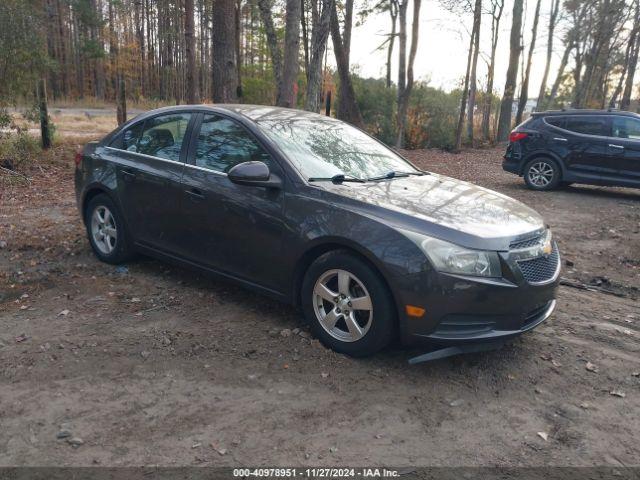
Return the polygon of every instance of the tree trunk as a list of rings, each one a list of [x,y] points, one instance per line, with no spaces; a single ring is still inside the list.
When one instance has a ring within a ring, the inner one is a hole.
[[[395,41],[396,33],[396,26],[398,14],[398,4],[397,0],[390,0],[389,9],[390,16],[391,20],[391,31],[388,42],[386,69],[386,87],[389,88],[391,87],[391,76],[392,58]]]
[[[340,80],[339,91],[339,98],[337,114],[338,118],[361,128],[363,128],[364,124],[356,99],[349,70],[348,56],[341,37],[336,7],[335,2],[332,9],[331,24],[331,33],[338,70]]]
[[[473,44],[474,52],[471,67],[469,82],[468,110],[467,133],[469,142],[473,147],[474,141],[474,110],[475,106],[477,82],[476,77],[479,49],[480,34],[482,10],[482,0],[476,0],[474,11],[474,26],[475,36]]]
[[[49,120],[47,100],[47,95],[46,82],[45,78],[41,78],[38,83],[37,93],[38,95],[38,105],[40,122],[41,138],[41,145],[44,150],[49,149],[52,144],[52,138]]]
[[[526,66],[521,89],[516,116],[516,125],[521,123],[528,98],[528,91],[533,52],[535,48],[541,0],[537,0],[533,23],[531,43],[530,43]]]
[[[546,85],[547,83],[553,51],[553,39],[560,6],[560,0],[552,0],[548,27],[547,46],[547,52],[544,71],[538,96],[536,106],[536,110],[539,111],[545,108]]]
[[[518,66],[521,49],[520,40],[520,35],[522,24],[523,0],[514,0],[511,31],[510,38],[510,53],[503,97],[501,103],[497,137],[498,141],[507,141],[511,128],[511,123],[512,109],[518,71]]]
[[[498,38],[499,38],[499,27],[504,5],[504,0],[499,0],[493,4],[492,15],[491,53],[488,67],[487,84],[483,114],[482,124],[483,140],[488,141],[490,137],[490,121],[492,108],[493,90],[495,70],[495,62]]]
[[[309,66],[307,70],[307,87],[305,103],[305,110],[318,112],[320,103],[320,93],[322,77],[322,62],[330,29],[330,25],[331,13],[333,8],[334,0],[321,0],[321,11],[315,16],[311,40]]]
[[[237,93],[238,85],[236,62],[235,35],[236,24],[235,17],[235,0],[214,0],[212,18],[213,22],[212,54],[213,58],[212,66],[213,99],[214,103],[232,103],[237,101],[238,97]]]
[[[545,104],[545,108],[547,108],[552,104],[556,97],[562,80],[563,75],[567,65],[570,53],[573,48],[571,44],[568,44],[565,49],[561,61],[555,80],[553,84],[546,103]]]
[[[282,80],[279,88],[277,105],[289,108],[295,108],[297,103],[297,80],[299,69],[300,31],[301,19],[301,4],[300,0],[286,0],[285,28],[284,61],[282,71]]]
[[[264,27],[266,36],[268,49],[270,54],[276,89],[276,104],[280,105],[280,100],[279,96],[281,92],[282,76],[282,53],[278,41],[276,32],[273,21],[272,14],[273,5],[271,0],[258,0],[258,4],[259,10]]]
[[[197,103],[197,83],[196,68],[195,47],[194,24],[194,0],[184,0],[185,19],[184,24],[184,28],[186,63],[186,102],[193,105]]]
[[[121,72],[118,76],[117,111],[117,122],[119,126],[126,122],[127,118],[126,92],[126,88],[125,77]]]
[[[397,121],[398,127],[396,146],[403,149],[405,142],[405,135],[407,115],[409,101],[414,82],[414,73],[413,68],[415,60],[419,38],[419,27],[421,0],[414,0],[411,43],[408,63],[406,66],[406,82],[403,77],[403,87],[401,91],[399,88]],[[405,33],[404,44],[404,50],[406,53],[406,5],[409,0],[403,0],[404,5],[404,29]]]
[[[460,108],[456,130],[454,149],[454,151],[459,152],[462,144],[462,134],[464,127],[465,110],[467,105],[469,85],[471,62],[473,54],[474,42],[476,33],[475,30],[475,19],[474,21],[474,25],[470,39],[468,53],[466,68],[465,78],[460,103]]]
[[[305,0],[300,0],[301,4],[301,24],[303,41],[304,53],[304,62],[305,72],[308,72],[309,64],[309,43],[307,23],[306,13],[305,6]]]

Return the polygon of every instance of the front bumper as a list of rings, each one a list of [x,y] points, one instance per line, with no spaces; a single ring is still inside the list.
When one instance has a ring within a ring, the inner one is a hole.
[[[396,278],[397,296],[400,304],[420,306],[426,310],[421,318],[408,316],[405,312],[401,312],[400,332],[403,343],[410,345],[426,343],[448,345],[475,342],[488,342],[517,336],[536,327],[551,316],[556,306],[555,299],[560,275],[560,260],[556,249],[558,266],[551,278],[541,283],[530,283],[524,278],[515,261],[507,253],[502,256],[504,279],[486,279],[460,276],[429,271]]]

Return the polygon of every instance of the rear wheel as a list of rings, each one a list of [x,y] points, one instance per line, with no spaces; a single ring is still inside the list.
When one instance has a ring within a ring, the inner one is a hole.
[[[355,256],[344,251],[334,251],[322,255],[310,266],[305,276],[301,290],[303,311],[315,335],[327,346],[338,352],[358,357],[370,355],[384,348],[392,339],[395,323],[395,306],[387,286],[376,271],[369,264]]]
[[[527,186],[532,189],[542,191],[551,190],[557,187],[561,180],[561,172],[556,162],[550,159],[541,157],[530,160],[525,166],[524,171],[524,179]]]
[[[115,202],[105,194],[99,194],[92,198],[87,205],[85,223],[91,247],[98,258],[106,263],[119,264],[131,258],[134,252],[127,229],[122,216]]]

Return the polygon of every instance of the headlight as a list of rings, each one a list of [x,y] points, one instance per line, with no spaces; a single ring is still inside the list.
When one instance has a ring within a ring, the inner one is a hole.
[[[411,232],[403,231],[403,233],[416,243],[422,250],[438,271],[442,272],[465,275],[489,277],[501,277],[501,270],[499,258],[497,252],[493,251],[474,250],[465,248],[442,240]]]

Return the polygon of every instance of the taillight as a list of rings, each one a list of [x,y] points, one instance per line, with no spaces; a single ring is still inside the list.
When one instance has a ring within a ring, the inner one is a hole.
[[[75,155],[74,161],[77,168],[78,167],[79,167],[82,161],[82,153],[81,151],[77,151]]]
[[[514,131],[510,133],[509,137],[509,141],[511,142],[515,142],[524,139],[528,137],[528,134],[523,132],[518,132]]]

